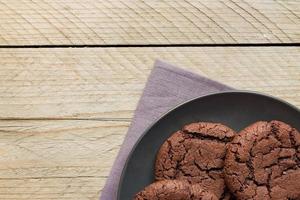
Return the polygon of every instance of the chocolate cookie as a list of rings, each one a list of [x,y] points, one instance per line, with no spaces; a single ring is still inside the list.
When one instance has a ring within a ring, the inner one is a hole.
[[[187,182],[188,181],[170,180],[163,180],[165,181],[160,181],[153,183],[145,188],[140,192],[136,194],[134,200],[217,200],[217,197],[213,194],[209,192],[204,190],[198,185],[192,185]]]
[[[170,137],[169,137],[161,147],[157,155],[155,166],[155,176],[156,180],[175,179],[187,180],[191,183],[196,183],[206,190],[212,191],[220,199],[229,199],[230,195],[225,192],[225,185],[224,181],[223,170],[226,148],[226,144],[232,140],[235,134],[233,130],[219,123],[212,123],[201,122],[197,123],[194,123],[184,126],[182,130],[176,132]]]
[[[227,186],[238,199],[257,200],[300,200],[300,133],[294,128],[284,122],[276,121],[267,122],[261,121],[253,124],[244,129],[237,135],[229,146],[225,161],[225,175]]]

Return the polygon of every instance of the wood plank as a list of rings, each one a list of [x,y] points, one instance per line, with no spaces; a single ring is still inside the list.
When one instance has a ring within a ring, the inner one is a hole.
[[[50,199],[54,200],[76,199],[80,200],[97,199],[108,175],[110,169],[128,128],[129,122],[121,122],[86,120],[45,120],[33,121],[29,120],[7,121],[0,120],[0,199],[5,200]]]
[[[300,2],[296,0],[196,0],[149,1],[145,0],[129,1],[113,0],[109,1],[95,0],[42,0],[38,1],[26,0],[1,0],[0,5],[0,45],[59,45],[64,44],[68,45],[93,44],[158,44],[191,43],[195,44],[212,43],[265,43],[300,42]]]
[[[0,119],[82,119],[80,118],[122,120],[131,118],[155,59],[159,58],[183,67],[188,70],[198,73],[236,88],[264,92],[284,99],[295,105],[300,107],[300,47],[249,47],[214,48],[210,47],[200,48],[194,48],[91,48],[17,49],[0,49]]]

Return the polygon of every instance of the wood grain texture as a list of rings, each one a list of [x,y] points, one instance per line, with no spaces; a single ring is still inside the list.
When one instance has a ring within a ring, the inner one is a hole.
[[[86,120],[49,120],[33,121],[29,120],[23,121],[0,121],[0,199],[3,200],[53,199],[57,200],[74,199],[83,200],[98,199],[101,190],[126,132],[129,122],[122,122]]]
[[[64,44],[69,45],[90,44],[172,44],[233,43],[265,43],[300,42],[300,1],[294,0],[179,0],[166,0],[162,1],[152,0],[141,0],[129,1],[113,0],[109,1],[97,0],[88,0],[84,1],[76,0],[1,0],[0,5],[0,45],[57,45]]]
[[[199,48],[194,48],[81,48],[69,49],[65,48],[39,49],[0,49],[0,119],[102,119],[127,120],[131,118],[147,78],[153,66],[154,60],[158,58],[172,63],[239,89],[253,90],[268,93],[284,99],[300,107],[300,47],[245,47],[217,48],[211,47]]]
[[[254,90],[274,95],[300,107],[300,47],[199,47],[183,48],[58,48],[41,49],[35,48],[14,49],[0,48],[0,200],[23,200],[28,199],[51,200],[89,200],[98,198],[127,130],[135,108],[155,59],[159,58],[239,89]],[[96,45],[164,44],[287,43],[300,42],[300,2],[295,0],[185,0],[165,1],[147,0],[126,1],[114,0],[110,1],[94,0],[81,1],[76,0],[3,0],[0,3],[0,45]]]

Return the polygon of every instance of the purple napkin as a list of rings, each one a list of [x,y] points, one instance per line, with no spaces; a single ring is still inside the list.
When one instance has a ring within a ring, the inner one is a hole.
[[[232,88],[217,82],[193,73],[181,69],[161,61],[156,61],[153,69],[149,77],[136,110],[130,127],[124,140],[123,144],[115,161],[107,181],[102,191],[100,200],[116,200],[119,180],[126,160],[133,146],[144,131],[144,130],[163,114],[177,105],[194,98],[211,93],[228,90],[232,90]]]

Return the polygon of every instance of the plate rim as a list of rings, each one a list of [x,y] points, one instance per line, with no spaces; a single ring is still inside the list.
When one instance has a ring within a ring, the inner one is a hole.
[[[186,104],[190,103],[199,99],[212,96],[226,94],[248,94],[256,96],[260,96],[268,98],[284,104],[290,107],[300,113],[300,109],[296,106],[284,100],[269,94],[248,90],[225,90],[227,91],[214,92],[203,95],[187,100],[173,107],[164,113],[162,114],[147,127],[137,140],[130,151],[123,167],[122,170],[120,178],[118,182],[117,196],[117,200],[121,200],[120,194],[121,192],[120,186],[122,185],[124,178],[125,173],[125,169],[127,168],[129,161],[133,154],[133,153],[143,138],[156,123],[157,123],[163,118],[175,110]]]

